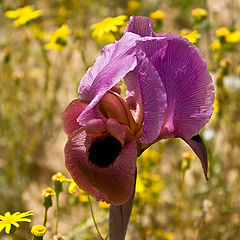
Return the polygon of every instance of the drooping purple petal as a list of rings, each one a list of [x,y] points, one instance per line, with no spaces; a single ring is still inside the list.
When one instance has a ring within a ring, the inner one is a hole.
[[[87,106],[87,104],[82,102],[80,99],[75,99],[70,103],[64,112],[62,116],[62,123],[63,129],[67,135],[71,135],[74,131],[80,128],[80,126],[77,120],[78,117],[81,113]]]
[[[190,139],[183,139],[193,150],[196,154],[200,160],[201,162],[204,173],[206,180],[208,180],[208,168],[207,151],[205,145],[202,139],[198,133],[197,135],[196,135]]]
[[[67,142],[65,148],[65,152],[66,166],[75,181],[79,187],[99,200],[110,202],[115,205],[121,205],[128,201],[134,190],[135,175],[137,152],[137,148],[136,141],[134,140],[127,143],[119,154],[115,161],[109,167],[99,167],[89,161],[88,154],[87,135],[83,128],[82,130],[77,131]]]
[[[96,60],[95,64],[91,68],[84,77],[80,84],[79,89],[80,98],[86,100],[91,101],[88,106],[78,119],[78,122],[83,125],[85,125],[89,119],[90,121],[94,111],[93,109],[105,93],[113,87],[130,71],[136,66],[135,47],[135,43],[141,36],[131,33],[126,33],[119,41],[105,47],[100,57]]]
[[[146,17],[142,16],[132,16],[131,15],[130,20],[125,30],[125,35],[127,32],[131,32],[139,35],[142,37],[148,36],[152,36],[153,34],[153,25],[154,21]]]
[[[185,139],[188,139],[197,134],[202,127],[208,122],[212,114],[214,106],[214,89],[211,77],[208,72],[206,62],[195,47],[187,41],[180,37],[174,38],[172,34],[171,37],[167,37],[162,41],[167,41],[167,46],[164,52],[161,45],[157,51],[158,38],[142,41],[142,47],[147,54],[150,61],[154,66],[158,73],[164,85],[167,95],[167,106],[163,129],[164,134],[168,133],[168,137],[181,137]],[[152,55],[148,53],[153,53]]]
[[[124,204],[120,206],[116,206],[112,204],[110,205],[109,218],[109,234],[110,240],[124,240],[125,238],[127,228],[130,217],[132,210],[134,199],[135,193],[135,189],[130,199]]]
[[[164,118],[164,114],[166,107],[166,95],[164,87],[161,79],[158,73],[152,64],[147,57],[147,54],[142,47],[142,41],[137,41],[137,67],[139,83],[141,92],[143,107],[144,122],[143,131],[140,141],[143,143],[149,143],[155,140],[159,136],[160,132],[163,122]],[[158,41],[163,50],[165,46],[164,42]]]

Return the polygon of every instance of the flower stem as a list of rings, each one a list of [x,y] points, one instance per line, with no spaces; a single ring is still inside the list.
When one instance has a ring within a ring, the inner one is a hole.
[[[55,234],[59,233],[58,232],[59,218],[59,209],[60,211],[59,206],[59,194],[56,194],[56,219]]]
[[[47,214],[48,208],[45,207],[45,211],[44,218],[43,226],[45,226],[46,228],[47,218]]]
[[[88,197],[88,198],[90,210],[91,214],[94,224],[95,227],[99,238],[102,240],[107,240],[108,238],[108,236],[104,239],[101,234],[98,228],[94,215],[92,206],[89,194]]]

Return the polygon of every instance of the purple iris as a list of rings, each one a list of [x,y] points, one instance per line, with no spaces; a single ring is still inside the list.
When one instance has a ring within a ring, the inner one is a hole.
[[[91,68],[87,72],[81,81],[79,88],[80,99],[76,99],[68,106],[63,115],[63,127],[68,137],[65,149],[66,166],[76,183],[85,191],[97,199],[109,202],[114,206],[125,207],[128,203],[132,204],[136,174],[136,159],[144,150],[156,141],[166,138],[181,138],[190,145],[200,159],[207,179],[207,156],[205,146],[199,134],[200,129],[204,127],[212,115],[214,106],[214,87],[204,59],[197,48],[187,40],[174,34],[157,34],[152,31],[153,21],[145,17],[136,16],[131,18],[124,35],[120,40],[106,46]],[[120,79],[124,79],[127,88],[125,100],[120,95]],[[113,238],[114,232],[111,239],[124,239],[122,238]],[[127,211],[131,212],[131,205]]]

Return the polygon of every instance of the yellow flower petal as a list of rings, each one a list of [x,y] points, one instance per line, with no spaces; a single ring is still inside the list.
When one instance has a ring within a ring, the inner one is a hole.
[[[10,232],[11,228],[11,224],[6,224],[5,229],[5,231],[8,235]]]
[[[156,11],[151,13],[150,14],[150,18],[154,19],[155,20],[161,20],[165,19],[165,13],[163,11],[159,10]]]

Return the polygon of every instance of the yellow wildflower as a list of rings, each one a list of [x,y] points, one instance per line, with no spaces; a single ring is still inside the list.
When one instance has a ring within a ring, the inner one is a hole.
[[[182,156],[183,156],[183,159],[188,159],[192,161],[194,158],[193,154],[190,152],[184,152]]]
[[[240,64],[239,64],[236,69],[237,74],[240,75]]]
[[[109,204],[105,202],[101,201],[97,204],[102,208],[110,208],[110,204]]]
[[[10,10],[4,13],[7,18],[16,19],[14,22],[14,25],[17,27],[21,25],[25,25],[26,24],[32,20],[37,18],[41,16],[42,15],[42,11],[41,10],[37,10],[35,11],[33,6],[24,6],[26,7],[15,9],[17,10]]]
[[[126,13],[129,15],[133,15],[140,7],[140,3],[138,1],[134,0],[130,0],[130,2],[129,0],[127,4]]]
[[[53,49],[55,51],[63,50],[66,47],[67,43],[67,37],[70,33],[70,30],[66,24],[65,24],[61,26],[61,27],[51,34],[50,35],[47,39],[49,40],[49,43],[45,44],[45,49]]]
[[[83,203],[89,202],[88,201],[88,195],[86,195],[83,191],[79,196],[79,200]]]
[[[28,211],[23,213],[17,212],[11,215],[10,212],[6,212],[4,215],[0,215],[0,233],[5,227],[5,231],[8,235],[9,234],[11,229],[11,225],[13,225],[18,228],[19,226],[20,225],[16,222],[20,222],[24,221],[27,222],[31,222],[31,220],[25,217],[32,215],[33,215],[33,211]]]
[[[124,25],[125,22],[127,18],[127,16],[123,15],[119,16],[114,18],[110,17],[105,18],[104,20],[99,23],[91,25],[91,29],[93,30],[92,36],[94,37],[97,42],[102,43],[111,42],[115,40],[116,40],[114,35],[111,33],[119,31],[118,30],[118,27]]]
[[[44,236],[46,232],[46,227],[42,225],[34,225],[31,230],[31,233],[36,236],[39,237]]]
[[[210,48],[212,51],[217,51],[221,49],[221,42],[219,40],[215,40],[215,41],[211,43]]]
[[[66,178],[64,176],[61,172],[58,172],[52,176],[52,180],[54,181],[58,181],[61,182],[65,181]]]
[[[68,188],[68,192],[71,194],[74,194],[72,193],[76,192],[77,187],[78,187],[76,183],[72,180],[71,181]]]
[[[180,33],[183,37],[188,39],[190,42],[195,43],[196,43],[199,38],[201,38],[201,34],[196,30],[193,30],[193,31],[189,29],[182,29],[180,32]]]
[[[235,32],[231,32],[229,36],[228,34],[226,37],[226,41],[230,43],[235,43],[240,42],[240,31],[233,31]]]
[[[193,17],[198,21],[200,21],[204,19],[208,14],[207,10],[202,8],[196,8],[191,11],[193,12],[191,12]]]
[[[49,196],[55,196],[55,191],[51,188],[49,187],[45,189],[42,191],[42,196],[45,198]]]
[[[150,14],[150,18],[154,20],[161,20],[161,22],[164,18],[165,20],[165,13],[163,11],[159,10],[156,11],[151,13]]]
[[[105,34],[99,38],[98,37],[94,39],[99,43],[105,43],[105,44],[114,42],[116,40],[116,36],[115,38],[114,34],[110,33],[107,33]]]
[[[219,37],[226,37],[230,35],[230,32],[227,28],[223,27],[221,28],[220,28],[216,31],[216,35]]]

